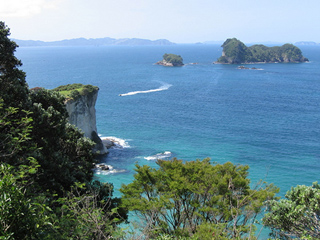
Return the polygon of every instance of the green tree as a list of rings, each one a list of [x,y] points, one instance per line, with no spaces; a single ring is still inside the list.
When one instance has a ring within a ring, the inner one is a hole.
[[[27,160],[27,155],[36,150],[35,144],[30,142],[30,134],[32,130],[32,120],[30,112],[24,110],[20,112],[18,108],[12,107],[4,108],[3,99],[0,98],[0,156],[0,162],[5,162],[13,164],[15,162],[21,164],[26,164]]]
[[[27,85],[25,79],[25,73],[18,68],[23,64],[14,55],[15,49],[16,51],[17,44],[9,39],[10,34],[10,30],[5,24],[5,23],[0,21],[0,87],[0,95],[4,102],[4,107],[10,106],[13,107],[24,107],[28,100],[27,94],[28,90]]]
[[[0,167],[0,233],[1,239],[40,239],[42,230],[50,225],[47,207],[36,199],[28,197],[26,185],[33,183],[30,180],[30,174],[33,174],[37,168],[37,164],[32,167],[20,168],[19,174],[17,176],[11,165],[1,163]]]
[[[60,206],[50,217],[52,224],[52,226],[46,234],[46,239],[87,239],[89,240],[94,239],[99,240],[112,238],[115,239],[122,236],[124,234],[117,228],[117,224],[124,222],[123,215],[119,214],[118,208],[112,196],[113,188],[111,184],[103,184],[96,182],[100,187],[85,186],[85,184],[76,183],[64,198],[60,198],[55,202]],[[101,188],[108,193],[101,198]]]
[[[185,163],[181,160],[174,159],[169,161],[159,160],[157,162],[159,169],[155,169],[148,166],[142,166],[136,165],[134,181],[127,185],[123,185],[120,190],[123,194],[123,203],[129,210],[134,211],[141,217],[147,226],[146,233],[147,237],[152,237],[162,234],[173,234],[179,236],[190,236],[196,233],[200,225],[205,224],[210,224],[211,228],[223,233],[226,237],[235,238],[248,234],[253,234],[254,230],[254,223],[258,214],[260,213],[265,201],[273,198],[278,189],[273,186],[265,184],[257,189],[250,189],[250,180],[247,178],[248,174],[248,166],[236,166],[231,163],[219,164],[211,164],[209,159],[186,162]]]
[[[34,145],[27,135],[32,129],[32,118],[30,117],[31,113],[29,109],[30,103],[28,96],[29,91],[25,79],[25,73],[19,69],[21,62],[14,55],[17,46],[16,43],[9,39],[10,31],[4,22],[0,22],[0,103],[0,161],[4,160],[14,166],[14,162],[19,162],[19,164],[25,164],[28,160],[28,155],[35,150]]]
[[[272,229],[272,235],[277,238],[284,239],[290,239],[294,238],[305,239],[320,239],[320,185],[314,182],[312,186],[298,185],[286,193],[285,198],[279,201],[271,200],[268,204],[268,212],[263,219],[264,224]]]
[[[91,150],[94,144],[90,139],[84,137],[82,133],[72,125],[68,123],[68,115],[64,103],[64,97],[57,92],[44,89],[39,89],[36,91],[31,91],[29,95],[33,106],[31,107],[33,122],[33,129],[30,135],[33,140],[41,150],[33,155],[38,161],[41,166],[38,172],[36,181],[43,191],[49,190],[53,193],[57,193],[61,197],[65,190],[70,190],[71,186],[76,182],[84,182],[89,183],[93,178],[92,166],[96,161]]]

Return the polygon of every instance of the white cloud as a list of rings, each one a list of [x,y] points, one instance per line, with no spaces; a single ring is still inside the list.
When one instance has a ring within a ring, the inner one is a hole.
[[[5,17],[30,17],[36,15],[40,13],[45,9],[51,8],[55,8],[60,1],[61,0],[8,0],[0,0],[0,16]]]

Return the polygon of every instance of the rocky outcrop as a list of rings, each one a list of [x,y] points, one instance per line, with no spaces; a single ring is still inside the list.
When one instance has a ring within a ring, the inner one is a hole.
[[[167,53],[163,55],[163,60],[157,62],[156,65],[169,66],[167,67],[184,66],[182,57],[180,55],[172,54],[167,54]]]
[[[235,38],[225,40],[222,46],[223,47],[222,56],[215,63],[229,64],[264,63],[273,63],[278,62],[293,63],[306,62],[309,60],[303,56],[301,50],[297,47],[291,44],[285,44],[281,46],[268,47],[261,44],[258,44],[248,47],[243,43]]]
[[[159,65],[170,67],[172,67],[175,66],[171,63],[164,60],[160,60],[162,61],[159,61],[154,64]]]
[[[94,141],[96,144],[94,148],[94,152],[102,154],[106,154],[107,150],[97,133],[96,120],[96,115],[95,104],[97,99],[98,93],[98,89],[84,95],[80,95],[75,99],[71,99],[67,100],[66,104],[66,108],[68,112],[69,116],[69,123],[73,124],[84,132],[84,135]]]

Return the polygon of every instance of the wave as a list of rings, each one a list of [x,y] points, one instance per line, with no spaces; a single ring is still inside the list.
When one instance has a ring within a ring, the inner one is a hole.
[[[94,170],[96,174],[103,175],[107,175],[117,173],[125,172],[128,170],[120,169],[114,169],[114,167],[110,165],[108,165],[104,163],[99,163],[101,164],[96,164]]]
[[[151,156],[145,157],[143,158],[149,161],[152,160],[156,160],[168,158],[172,156],[172,153],[169,151],[164,151],[166,152],[156,154]]]
[[[101,137],[102,142],[107,141],[111,142],[112,145],[111,148],[121,149],[126,148],[130,148],[132,147],[128,144],[127,140],[119,138],[113,136],[109,136],[107,137]]]
[[[165,83],[162,86],[156,89],[153,89],[141,91],[135,91],[122,94],[119,94],[119,96],[127,96],[139,94],[144,93],[148,93],[162,91],[167,90],[173,85]]]
[[[121,169],[114,169],[105,171],[101,170],[97,170],[96,169],[95,174],[100,175],[106,175],[120,173],[127,172],[127,170]]]

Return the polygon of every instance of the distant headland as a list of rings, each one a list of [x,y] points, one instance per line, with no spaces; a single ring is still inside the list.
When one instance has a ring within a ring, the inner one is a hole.
[[[169,67],[178,66],[182,66],[184,65],[182,57],[180,55],[172,54],[167,54],[167,53],[163,55],[163,60],[157,62],[156,65],[169,66]]]
[[[258,44],[248,47],[243,43],[235,38],[227,39],[222,45],[223,48],[222,55],[215,63],[228,64],[256,63],[261,63],[290,62],[306,62],[309,60],[303,56],[301,50],[297,47],[292,44],[285,44],[281,46],[269,47],[264,45]]]
[[[55,46],[96,46],[119,45],[137,46],[146,45],[175,45],[175,43],[168,41],[170,40],[164,39],[152,40],[136,38],[128,38],[116,39],[107,37],[105,38],[89,38],[91,39],[82,38],[70,39],[58,41],[50,41],[50,42],[30,40],[25,40],[13,39],[20,47]]]

